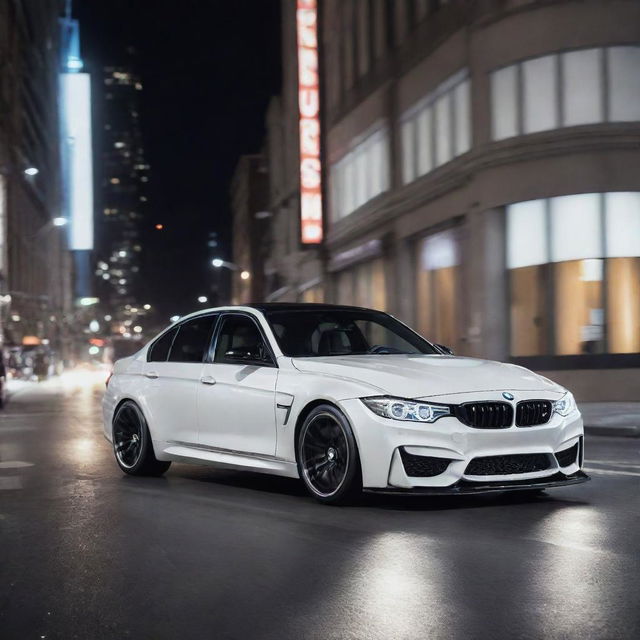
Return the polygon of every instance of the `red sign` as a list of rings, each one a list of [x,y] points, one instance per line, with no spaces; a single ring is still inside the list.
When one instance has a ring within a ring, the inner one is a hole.
[[[298,0],[297,5],[298,84],[299,96],[300,162],[301,222],[301,242],[305,244],[320,244],[323,238],[320,145],[320,113],[317,30],[317,0]]]

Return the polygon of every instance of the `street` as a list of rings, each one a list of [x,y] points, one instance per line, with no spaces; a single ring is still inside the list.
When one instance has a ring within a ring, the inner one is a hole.
[[[164,478],[126,478],[117,468],[109,445],[102,435],[100,407],[104,375],[79,370],[47,383],[18,385],[0,418],[0,635],[3,640],[37,638],[116,638],[315,639],[562,638],[607,639],[640,637],[640,455],[640,439],[592,437],[586,441],[587,470],[593,481],[535,497],[499,494],[485,497],[426,498],[368,497],[352,508],[326,507],[311,500],[297,481],[174,463]]]

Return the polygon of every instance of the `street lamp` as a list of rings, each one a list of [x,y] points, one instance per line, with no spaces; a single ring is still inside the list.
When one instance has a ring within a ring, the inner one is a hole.
[[[240,271],[240,276],[244,281],[250,277],[250,272],[246,270],[242,270],[240,266],[232,262],[226,261],[220,258],[214,258],[212,261],[212,266],[216,268],[220,268],[224,267],[232,271]]]
[[[64,226],[68,224],[68,219],[65,217],[54,217],[52,221],[53,225],[54,226],[59,227]]]
[[[198,297],[197,300],[200,303],[204,303],[208,302],[208,300],[207,296],[202,295]]]
[[[38,174],[39,172],[39,170],[35,167],[29,167],[24,170],[24,173],[29,176],[34,176]]]

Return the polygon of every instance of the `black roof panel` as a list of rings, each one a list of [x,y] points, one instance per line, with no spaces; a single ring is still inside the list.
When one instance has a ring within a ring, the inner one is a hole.
[[[306,303],[284,302],[263,302],[261,303],[249,303],[242,306],[247,306],[263,312],[270,311],[287,311],[340,310],[356,310],[377,311],[369,308],[356,306],[319,303]]]

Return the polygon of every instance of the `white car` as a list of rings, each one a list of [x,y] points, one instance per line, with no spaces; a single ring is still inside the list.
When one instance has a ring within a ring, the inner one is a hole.
[[[432,344],[386,313],[360,308],[334,305],[268,303],[198,311],[173,324],[132,357],[116,361],[103,403],[105,437],[112,442],[118,466],[128,475],[162,474],[173,461],[211,464],[302,479],[310,493],[322,502],[344,502],[362,490],[391,493],[454,494],[518,489],[535,491],[589,480],[583,470],[583,422],[570,391],[520,366],[452,355],[446,347]]]

